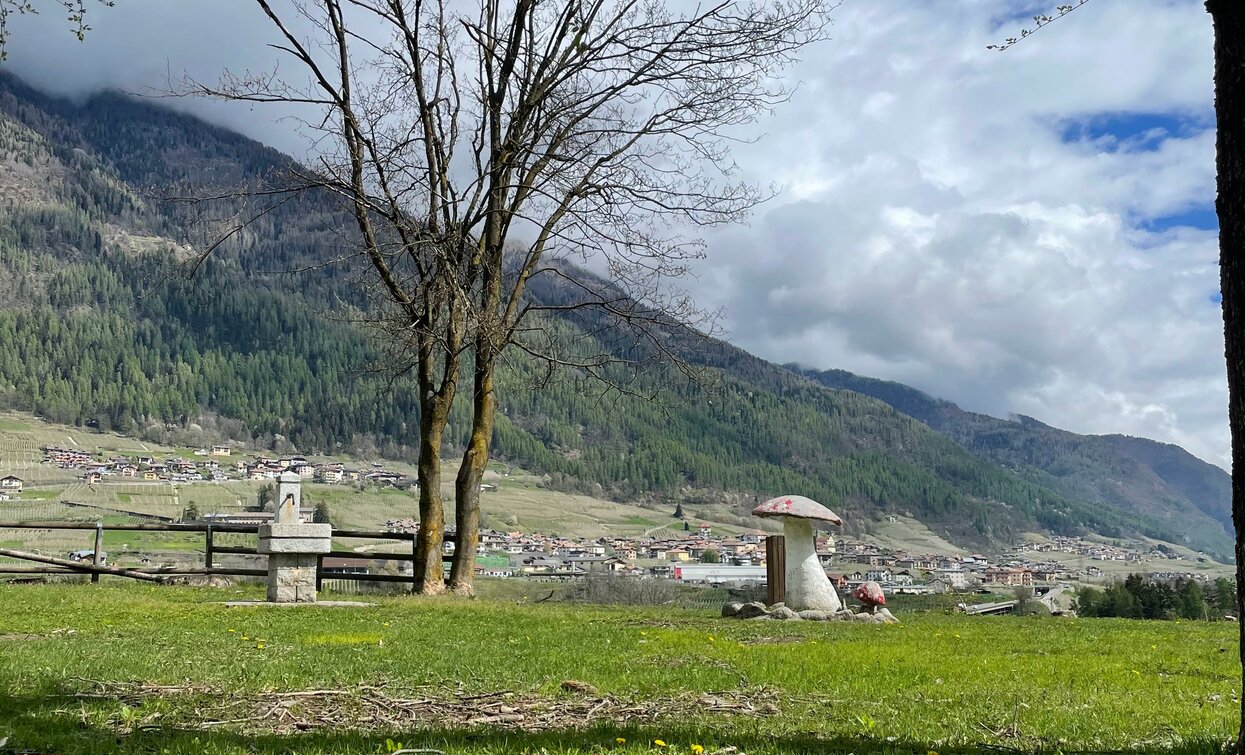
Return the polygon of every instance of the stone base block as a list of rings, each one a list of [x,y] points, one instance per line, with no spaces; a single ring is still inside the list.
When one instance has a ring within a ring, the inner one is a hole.
[[[330,538],[332,533],[332,524],[310,524],[298,522],[283,523],[277,522],[268,524],[262,525],[258,528],[258,534],[260,538]]]
[[[270,602],[285,603],[316,602],[316,582],[317,558],[314,554],[296,553],[273,553],[269,558],[269,572],[267,597]]]
[[[261,538],[257,550],[259,554],[328,554],[331,550],[331,539],[314,537],[302,538]]]

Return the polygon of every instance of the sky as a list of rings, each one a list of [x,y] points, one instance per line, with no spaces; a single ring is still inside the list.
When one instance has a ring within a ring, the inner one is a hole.
[[[987,0],[848,0],[835,13],[831,39],[807,50],[789,76],[796,96],[761,122],[752,143],[736,146],[734,156],[749,179],[781,190],[746,223],[708,236],[707,258],[685,283],[702,308],[722,308],[729,340],[763,358],[898,380],[973,410],[1000,416],[1019,413],[1080,433],[1125,433],[1179,444],[1210,463],[1230,466],[1215,223],[1212,28],[1200,0],[1094,0],[1002,54],[985,48],[1017,32],[1026,19],[1057,4]],[[92,8],[90,36],[78,44],[57,13],[14,19],[7,67],[37,86],[73,96],[104,87],[144,92],[186,72],[211,81],[221,69],[272,68],[271,31],[250,0],[120,0],[116,8]],[[304,149],[290,121],[265,108],[181,100],[171,103],[290,152]]]

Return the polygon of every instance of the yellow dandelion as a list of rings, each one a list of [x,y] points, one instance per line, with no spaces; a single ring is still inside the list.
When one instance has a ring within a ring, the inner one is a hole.
[[[236,629],[231,628],[227,630],[229,634],[230,633],[236,633]]]
[[[263,644],[257,644],[255,649],[264,650],[266,646]]]
[[[703,755],[705,749],[702,745],[698,744],[693,744],[689,746],[691,751],[694,755]]]
[[[626,739],[622,737],[616,737],[615,741],[617,745],[623,745],[626,743]]]
[[[244,641],[250,641],[250,638],[246,636],[244,636],[240,638]]]
[[[653,741],[655,745],[662,748],[667,747],[667,743],[661,739],[657,739]]]
[[[390,626],[390,622],[383,622],[383,626],[385,627],[389,627]]]
[[[715,638],[711,635],[707,637],[710,642],[715,642]]]

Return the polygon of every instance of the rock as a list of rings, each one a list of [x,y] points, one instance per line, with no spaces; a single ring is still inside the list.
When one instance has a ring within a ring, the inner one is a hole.
[[[596,696],[597,692],[596,688],[589,683],[577,680],[568,679],[563,681],[560,686],[564,691]]]
[[[774,620],[774,617],[768,614],[764,614],[756,616],[751,617],[747,620],[755,621],[762,620]]]
[[[763,616],[768,616],[769,611],[764,604],[758,601],[754,601],[742,605],[736,615],[737,618],[748,619]]]
[[[830,614],[824,611],[813,609],[808,609],[798,612],[798,615],[800,619],[812,621],[825,621],[831,618]]]
[[[854,619],[855,614],[851,609],[845,608],[834,613],[831,620],[840,621],[850,621]]]
[[[801,618],[799,614],[792,609],[787,607],[784,605],[780,605],[770,611],[770,617],[776,620],[798,620]]]
[[[880,608],[875,615],[875,616],[879,618],[882,623],[886,623],[897,624],[901,622],[886,608]]]
[[[721,616],[725,618],[732,618],[737,617],[744,604],[737,602],[732,602],[726,604],[723,606]]]
[[[786,607],[786,603],[781,601],[776,603],[769,606],[769,610],[773,611],[775,609],[779,608]]]
[[[870,613],[862,613],[853,614],[852,620],[862,623],[873,623],[875,619],[874,615]]]

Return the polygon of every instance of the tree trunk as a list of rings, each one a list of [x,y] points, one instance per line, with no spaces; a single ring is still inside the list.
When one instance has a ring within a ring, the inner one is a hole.
[[[1236,534],[1237,603],[1242,659],[1245,664],[1245,495],[1245,4],[1238,0],[1207,0],[1206,5],[1214,23],[1215,105],[1217,128],[1217,188],[1216,209],[1219,223],[1221,288],[1225,335],[1232,459],[1233,518]],[[1243,729],[1238,737],[1238,751],[1245,746],[1245,698],[1241,697]],[[1242,679],[1245,684],[1244,664]]]
[[[493,377],[494,359],[492,351],[486,346],[478,349],[473,389],[473,418],[471,435],[456,480],[456,526],[457,540],[451,568],[450,589],[457,594],[474,595],[474,572],[478,540],[480,509],[479,503],[481,481],[488,462],[496,408]]]
[[[434,400],[421,402],[420,433],[420,449],[418,467],[420,528],[416,540],[414,571],[417,592],[424,594],[439,594],[445,591],[443,563],[444,510],[441,489],[441,447],[444,428],[448,413],[435,396]]]

